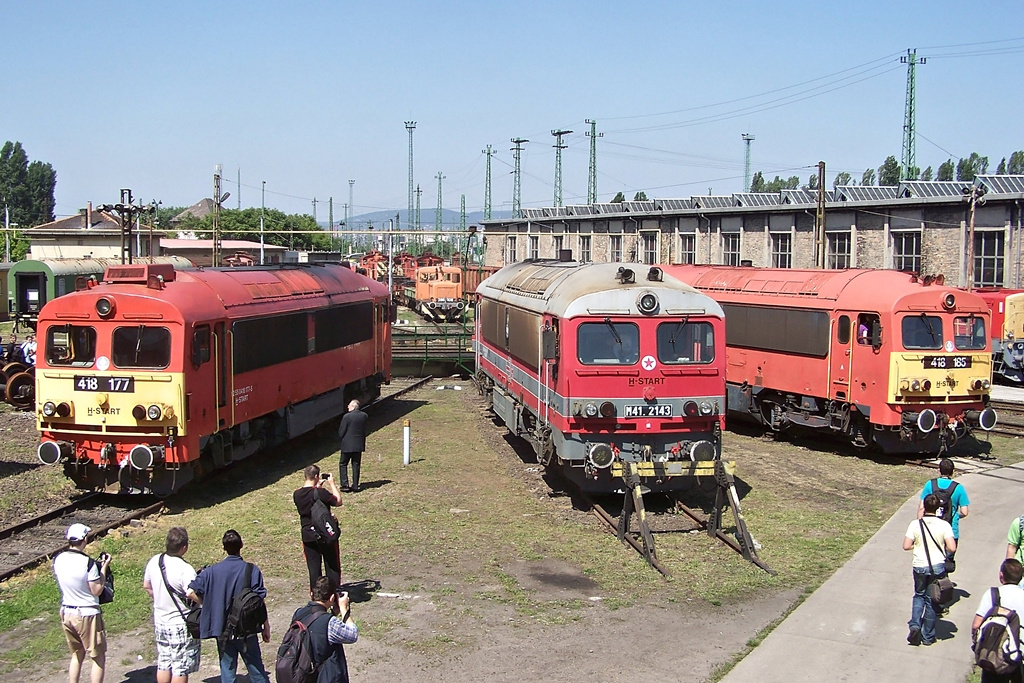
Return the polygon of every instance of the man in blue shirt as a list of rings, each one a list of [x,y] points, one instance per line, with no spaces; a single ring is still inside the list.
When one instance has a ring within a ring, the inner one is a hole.
[[[292,623],[313,617],[307,628],[312,642],[314,663],[319,667],[317,683],[349,683],[349,677],[344,645],[355,643],[358,637],[358,629],[351,615],[349,597],[347,591],[338,595],[336,585],[329,577],[321,576],[315,580],[310,592],[311,601],[305,606],[297,610],[292,618]]]
[[[239,639],[224,637],[227,616],[234,597],[244,589],[247,564],[239,555],[244,543],[236,530],[228,530],[221,539],[227,558],[201,571],[189,586],[188,597],[203,606],[200,619],[200,638],[217,638],[222,683],[235,683],[238,657],[241,655],[253,683],[269,683],[269,676],[263,664],[258,638],[255,634]],[[258,567],[253,565],[250,588],[262,598],[266,597],[262,574]],[[264,642],[270,642],[270,625],[268,619],[263,626],[262,637]]]
[[[954,538],[959,546],[959,522],[961,518],[969,516],[969,499],[965,488],[957,482],[953,481],[954,465],[952,460],[945,458],[940,461],[939,468],[940,477],[934,481],[943,492],[948,493],[951,501],[950,511],[941,510],[937,515],[949,521],[952,527]],[[923,502],[925,497],[934,492],[937,496],[939,491],[933,491],[933,480],[929,480],[923,487],[918,513],[919,520],[924,514]],[[952,559],[955,552],[947,557]]]

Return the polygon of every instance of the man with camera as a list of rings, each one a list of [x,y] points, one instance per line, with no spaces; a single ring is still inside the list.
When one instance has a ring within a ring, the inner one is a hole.
[[[292,623],[299,621],[308,622],[308,630],[312,644],[314,662],[318,667],[317,683],[348,683],[349,679],[344,645],[355,643],[358,637],[358,628],[351,615],[349,596],[347,592],[337,593],[338,584],[326,577],[321,576],[316,579],[310,591],[311,601],[305,606],[298,609],[292,617]]]
[[[328,508],[342,505],[341,494],[333,477],[329,472],[321,474],[319,466],[313,464],[304,469],[304,485],[293,492],[293,500],[300,517],[301,539],[309,576],[310,589],[312,590],[316,579],[325,574],[336,586],[340,584],[340,555],[338,537],[328,541],[320,536],[313,522],[313,510],[315,503],[320,502]]]
[[[191,607],[185,596],[190,584],[196,577],[196,570],[182,558],[190,546],[187,530],[182,527],[172,527],[166,535],[165,552],[152,557],[145,569],[143,587],[154,600],[154,638],[157,650],[157,683],[187,683],[189,674],[200,670],[201,642],[189,634],[185,621],[185,614]]]
[[[106,576],[111,559],[108,553],[102,553],[97,563],[84,552],[92,529],[83,524],[76,523],[67,528],[66,537],[69,543],[69,549],[58,554],[53,561],[53,570],[62,596],[60,614],[64,634],[70,650],[69,683],[78,683],[84,658],[88,657],[93,663],[90,679],[91,683],[103,683],[105,671],[106,640],[104,620],[99,605],[99,597],[103,594]]]

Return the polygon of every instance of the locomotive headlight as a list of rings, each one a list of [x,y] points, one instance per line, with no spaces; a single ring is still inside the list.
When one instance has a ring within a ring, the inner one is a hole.
[[[908,380],[904,379],[900,381],[900,387],[901,391],[905,391],[909,390],[910,386],[910,384]]]
[[[57,407],[55,403],[51,401],[48,401],[43,404],[42,408],[42,412],[44,416],[49,417],[53,417],[57,411]]]
[[[991,384],[990,380],[986,378],[982,380],[982,389],[986,389],[984,390],[990,389],[991,385]]]
[[[684,414],[689,417],[695,417],[699,415],[699,409],[698,404],[694,401],[687,401],[684,403],[683,410]]]
[[[597,406],[594,402],[590,402],[585,405],[584,409],[584,413],[586,417],[594,418],[600,413]]]
[[[931,389],[932,385],[931,381],[927,379],[925,379],[922,383],[922,388],[924,391],[928,391]]]
[[[913,379],[910,386],[911,390],[916,392],[921,390],[921,382],[917,379]]]
[[[146,410],[145,406],[140,405],[136,405],[132,411],[132,416],[137,420],[142,420],[146,419]]]
[[[113,301],[106,297],[100,297],[96,303],[95,308],[99,316],[103,318],[109,317],[113,312],[115,307]]]
[[[612,463],[614,459],[614,453],[610,446],[606,444],[595,444],[590,447],[587,458],[591,465],[597,468],[602,469],[609,467]]]
[[[600,413],[602,417],[606,418],[610,418],[614,417],[616,412],[615,405],[611,401],[606,401],[601,404],[600,409]]]
[[[156,405],[150,405],[146,412],[146,417],[150,420],[157,420],[161,419],[163,411],[160,406]]]
[[[66,402],[62,402],[56,406],[56,415],[63,418],[71,416],[73,412],[73,404]]]
[[[707,401],[700,402],[700,411],[701,415],[705,416],[709,416],[713,413],[713,408],[711,403]]]
[[[943,307],[949,310],[953,309],[955,307],[956,301],[955,295],[951,293],[947,293],[943,298],[942,303]]]
[[[658,310],[659,302],[657,296],[651,292],[642,292],[637,300],[637,306],[640,312],[645,315],[649,315],[654,313]]]

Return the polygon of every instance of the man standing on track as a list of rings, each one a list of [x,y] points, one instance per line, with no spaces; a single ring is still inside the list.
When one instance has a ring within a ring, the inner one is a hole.
[[[69,683],[79,683],[81,668],[86,656],[93,661],[90,683],[102,683],[105,675],[105,658],[107,647],[104,621],[98,599],[104,588],[104,579],[110,563],[110,555],[103,554],[99,564],[84,553],[90,528],[80,522],[69,526],[66,533],[70,548],[56,556],[53,562],[53,570],[62,596],[60,614],[63,631],[71,653],[69,668]]]
[[[143,587],[154,600],[154,638],[157,650],[157,683],[187,683],[189,675],[199,670],[201,650],[201,641],[190,636],[185,623],[184,615],[189,608],[186,602],[185,594],[190,584],[196,577],[195,569],[182,558],[188,548],[188,533],[183,527],[172,527],[166,535],[165,552],[154,556],[147,565],[144,575]]]
[[[327,576],[338,586],[340,583],[340,562],[339,539],[329,542],[324,541],[317,532],[312,519],[312,512],[315,501],[320,500],[329,508],[342,505],[341,495],[331,474],[325,474],[326,479],[321,477],[320,468],[314,464],[304,468],[304,485],[293,492],[293,501],[300,515],[301,535],[304,557],[307,564],[311,591],[317,578],[323,575],[321,568],[322,564]],[[325,485],[329,487],[330,491],[324,489]]]
[[[348,406],[348,411],[343,417],[340,424],[338,434],[341,441],[341,452],[339,464],[339,472],[341,491],[359,492],[360,467],[362,454],[365,449],[365,428],[367,416],[360,408],[359,400],[352,400]],[[352,465],[352,485],[349,489],[348,465],[350,461]]]

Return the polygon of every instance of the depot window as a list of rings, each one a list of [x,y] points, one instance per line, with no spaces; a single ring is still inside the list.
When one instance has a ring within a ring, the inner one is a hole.
[[[50,327],[47,332],[45,354],[47,363],[52,366],[68,366],[89,367],[94,363],[96,352],[96,330],[90,326],[82,326],[65,325]]]
[[[921,314],[922,315],[907,316],[903,318],[901,322],[903,347],[908,350],[937,350],[942,348],[943,342],[942,320],[940,317]]]
[[[954,318],[954,339],[955,347],[960,350],[985,350],[987,342],[984,319],[975,316]]]
[[[169,365],[171,348],[171,334],[167,327],[140,325],[129,327],[119,327],[114,330],[112,342],[112,360],[114,365],[121,368],[164,368]]]
[[[577,334],[577,352],[579,361],[586,365],[635,365],[639,360],[639,327],[633,323],[614,323],[610,321],[585,323],[579,326]]]
[[[659,361],[664,364],[701,364],[713,362],[715,355],[713,326],[708,322],[691,322],[684,319],[678,321],[662,323],[657,327],[657,347]]]

